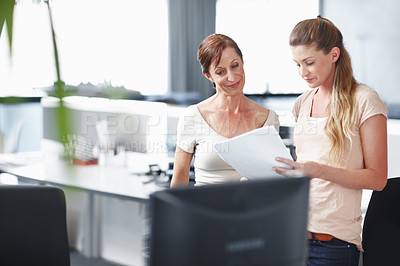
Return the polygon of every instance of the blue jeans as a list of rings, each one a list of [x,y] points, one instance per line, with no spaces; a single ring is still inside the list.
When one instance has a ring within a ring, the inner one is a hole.
[[[358,266],[360,253],[355,245],[335,238],[334,237],[331,241],[308,240],[308,265],[311,266],[329,265],[330,266]]]

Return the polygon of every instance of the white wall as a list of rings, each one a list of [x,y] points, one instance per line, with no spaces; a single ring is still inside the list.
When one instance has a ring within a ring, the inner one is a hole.
[[[400,1],[396,0],[387,0],[383,1],[371,0],[323,0],[323,16],[329,19],[340,29],[343,35],[345,46],[349,52],[352,59],[354,73],[357,80],[366,84],[377,90],[382,99],[387,103],[395,103],[400,105],[400,94],[398,89],[400,82],[400,16],[397,15],[400,11]],[[388,120],[388,163],[389,177],[400,176],[400,120]]]
[[[383,100],[387,103],[395,103],[400,104],[400,95],[398,88],[400,81],[400,16],[398,15],[400,11],[400,1],[396,0],[387,0],[383,1],[371,0],[323,0],[323,16],[329,19],[340,29],[343,35],[345,46],[348,50],[351,56],[356,79],[361,82],[368,84],[378,92]]]

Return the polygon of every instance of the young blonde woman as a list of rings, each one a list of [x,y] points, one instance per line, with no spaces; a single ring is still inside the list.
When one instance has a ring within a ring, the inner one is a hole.
[[[361,201],[362,189],[381,190],[385,187],[387,179],[387,110],[376,91],[366,85],[356,82],[353,76],[350,58],[343,44],[342,34],[332,22],[319,16],[318,18],[301,21],[292,30],[289,41],[293,59],[297,66],[299,74],[308,84],[311,89],[303,94],[296,100],[293,111],[296,121],[294,135],[297,157],[296,162],[279,157],[277,160],[293,167],[292,171],[281,167],[274,167],[275,171],[283,175],[287,175],[294,171],[300,172],[310,177],[309,232],[309,265],[358,265],[360,251],[362,251],[361,242]]]
[[[216,92],[213,96],[195,105],[189,106],[183,113],[179,120],[177,132],[177,146],[175,156],[173,176],[170,187],[185,186],[189,183],[189,171],[191,162],[194,157],[195,179],[196,185],[203,185],[239,181],[242,176],[220,158],[213,148],[214,143],[236,136],[260,127],[272,125],[279,129],[279,120],[277,114],[272,110],[267,109],[255,103],[246,97],[243,93],[245,82],[244,64],[241,50],[233,40],[227,36],[220,34],[212,34],[204,39],[198,47],[198,59],[202,68],[203,75],[212,82]]]

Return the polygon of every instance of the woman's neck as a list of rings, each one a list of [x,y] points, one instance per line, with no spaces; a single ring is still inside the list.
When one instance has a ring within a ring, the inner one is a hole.
[[[330,98],[332,93],[332,87],[328,88],[323,86],[321,86],[317,88],[316,91],[315,95],[319,94],[318,95],[318,97],[323,98]]]
[[[225,95],[220,93],[216,93],[218,94],[215,94],[211,102],[218,109],[234,113],[241,111],[244,106],[245,101],[246,103],[246,98],[244,94],[230,95]]]
[[[316,91],[313,97],[310,115],[312,117],[325,117],[329,114],[327,109],[329,105],[331,96],[331,91],[324,90],[323,88],[319,87]]]

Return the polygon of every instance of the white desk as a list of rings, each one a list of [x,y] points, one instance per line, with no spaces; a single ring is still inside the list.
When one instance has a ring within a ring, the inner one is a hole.
[[[42,162],[21,166],[3,167],[2,170],[23,179],[34,181],[44,184],[49,184],[81,189],[90,192],[102,194],[109,196],[139,201],[146,201],[151,193],[162,188],[153,182],[143,183],[143,175],[134,174],[128,167],[89,165],[71,165],[52,156],[53,157],[44,157]]]
[[[132,173],[132,168],[128,167],[115,166],[89,165],[82,166],[78,165],[72,165],[62,161],[56,155],[46,156],[40,156],[40,153],[35,153],[32,159],[35,163],[22,166],[8,166],[3,164],[0,168],[2,171],[16,176],[20,179],[45,185],[48,184],[66,188],[78,189],[87,192],[88,196],[88,200],[86,208],[83,234],[84,242],[82,253],[89,257],[99,257],[99,225],[96,199],[95,195],[99,195],[145,203],[148,199],[150,193],[164,188],[157,185],[153,182],[148,182],[150,177]],[[144,163],[138,161],[138,159],[152,156],[140,155],[136,157],[136,163]],[[8,156],[6,155],[0,155],[0,163],[2,157]]]

